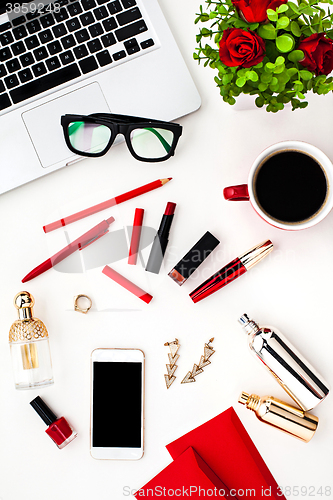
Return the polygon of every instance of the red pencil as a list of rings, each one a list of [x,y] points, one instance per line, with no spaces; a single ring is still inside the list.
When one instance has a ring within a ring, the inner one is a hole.
[[[167,178],[163,179],[159,179],[153,182],[147,184],[135,189],[125,193],[81,211],[49,224],[43,227],[45,233],[52,231],[56,229],[72,223],[76,221],[116,205],[124,202],[133,198],[160,187],[168,182],[173,178]]]

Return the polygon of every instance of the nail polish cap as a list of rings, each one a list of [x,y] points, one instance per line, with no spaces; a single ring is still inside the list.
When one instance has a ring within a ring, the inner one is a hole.
[[[189,251],[178,263],[174,268],[169,274],[169,276],[174,277],[172,276],[174,269],[178,273],[183,277],[184,281],[190,277],[193,273],[202,263],[210,254],[216,247],[220,242],[219,240],[208,231],[201,237],[201,238]]]
[[[58,418],[46,404],[38,395],[35,399],[30,402],[30,404],[42,419],[45,423],[48,426],[55,422]]]

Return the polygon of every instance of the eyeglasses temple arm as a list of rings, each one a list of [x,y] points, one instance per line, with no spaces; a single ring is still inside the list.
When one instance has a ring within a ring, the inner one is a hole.
[[[154,134],[155,134],[158,139],[159,139],[167,153],[169,153],[171,147],[168,143],[163,137],[156,129],[148,127],[145,127],[145,130],[149,130],[150,131]]]

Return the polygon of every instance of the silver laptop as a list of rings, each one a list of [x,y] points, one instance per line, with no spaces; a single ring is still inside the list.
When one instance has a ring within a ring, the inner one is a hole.
[[[169,121],[192,112],[200,106],[200,98],[186,66],[159,6],[156,0],[58,0],[28,3],[8,5],[8,0],[0,0],[0,131],[0,194],[82,159],[69,151],[64,140],[59,118],[64,114],[87,114],[101,112],[125,114]]]

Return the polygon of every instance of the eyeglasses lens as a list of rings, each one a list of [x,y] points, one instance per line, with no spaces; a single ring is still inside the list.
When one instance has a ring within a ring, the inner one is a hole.
[[[75,122],[71,122],[68,127],[68,132],[69,140],[73,148],[79,152],[92,153],[99,153],[105,150],[110,140],[111,135],[111,131],[107,126],[91,123],[87,123],[80,121]]]
[[[173,143],[174,135],[172,131],[159,128],[147,128],[135,129],[131,132],[131,143],[134,151],[139,157],[147,159],[158,159],[167,156]]]

